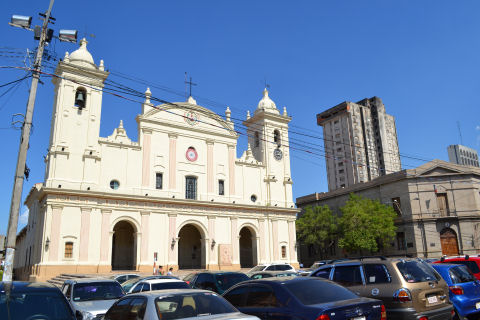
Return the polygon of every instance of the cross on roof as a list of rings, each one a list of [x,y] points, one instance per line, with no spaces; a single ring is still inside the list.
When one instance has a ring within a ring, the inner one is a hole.
[[[185,85],[186,83],[185,92],[186,95],[187,91],[187,85],[189,85],[189,96],[192,96],[192,86],[196,86],[197,84],[192,82],[192,77],[189,78],[189,81],[187,81],[187,72],[185,72]]]

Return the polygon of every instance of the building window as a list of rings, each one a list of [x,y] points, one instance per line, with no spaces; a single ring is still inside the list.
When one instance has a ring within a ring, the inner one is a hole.
[[[219,191],[219,195],[224,195],[224,180],[219,180],[218,183]]]
[[[396,235],[397,241],[397,249],[400,250],[405,250],[405,242],[406,244],[405,233],[403,232],[397,232],[397,237]]]
[[[281,246],[281,254],[283,259],[285,259],[287,257],[286,250],[286,246]]]
[[[274,130],[274,141],[277,145],[281,145],[280,134],[279,130]]]
[[[259,147],[260,141],[259,137],[259,133],[256,131],[254,135],[254,145],[255,147]]]
[[[86,104],[86,90],[83,88],[79,88],[76,90],[75,97],[75,107],[78,107],[81,111],[81,109],[85,108]]]
[[[448,202],[446,193],[438,193],[436,194],[437,198],[437,202],[438,210],[440,214],[440,216],[448,216],[449,214]]]
[[[110,188],[114,190],[117,190],[119,187],[119,182],[116,180],[112,180],[110,183]]]
[[[64,257],[67,258],[72,258],[73,256],[73,242],[66,242],[65,245],[65,252]]]
[[[156,189],[163,189],[163,174],[161,173],[156,173]]]
[[[189,176],[187,177],[186,178],[186,193],[185,198],[188,199],[196,199],[197,189],[197,178],[195,177]]]
[[[392,204],[394,211],[398,214],[396,215],[400,216],[402,215],[401,208],[400,198],[398,197],[394,198],[392,198]]]

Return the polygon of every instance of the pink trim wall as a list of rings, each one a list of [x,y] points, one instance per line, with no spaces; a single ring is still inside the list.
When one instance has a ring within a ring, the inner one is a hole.
[[[167,242],[168,248],[168,254],[169,264],[177,260],[175,256],[176,253],[175,246],[172,250],[171,244],[172,238],[176,240],[176,215],[169,215],[169,237]]]
[[[176,189],[176,147],[177,137],[175,136],[169,136],[169,188],[172,192]]]
[[[295,226],[293,221],[288,221],[289,239],[290,261],[296,261],[296,257],[295,244],[296,241],[295,236]]]
[[[150,161],[151,155],[150,157],[151,147],[151,132],[147,131],[146,130],[143,134],[143,143],[142,150],[143,148],[142,167],[142,186],[147,187],[149,186],[150,176]]]
[[[274,261],[278,261],[279,259],[279,252],[278,233],[278,222],[277,220],[273,220],[272,223],[272,233],[273,249],[273,253]]]
[[[238,264],[239,262],[239,237],[237,227],[237,218],[230,218],[231,224],[231,239],[233,254],[233,264]]]
[[[140,247],[141,253],[141,262],[147,262],[148,260],[149,248],[148,243],[149,245],[149,222],[150,212],[141,212],[141,249]]]
[[[81,220],[80,239],[79,252],[79,261],[88,261],[89,236],[90,230],[90,218],[92,209],[90,208],[81,208]]]
[[[259,220],[259,227],[260,245],[260,262],[265,262],[265,241],[266,237],[265,230],[265,220],[261,219],[263,220]]]
[[[235,195],[235,147],[233,146],[228,146],[229,166],[229,194],[231,195]]]
[[[100,256],[100,261],[103,262],[108,262],[109,247],[110,245],[109,241],[110,235],[109,230],[111,210],[102,210],[101,232]]]
[[[61,219],[61,215],[63,207],[56,206],[52,206],[52,215],[50,235],[49,254],[49,261],[59,261],[59,245],[60,235]]]
[[[214,193],[214,170],[213,151],[213,146],[214,148],[213,142],[207,142],[207,192],[210,193]]]

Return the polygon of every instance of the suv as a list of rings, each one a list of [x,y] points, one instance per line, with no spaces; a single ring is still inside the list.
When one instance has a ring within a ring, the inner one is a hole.
[[[379,299],[383,301],[387,312],[387,319],[450,319],[454,313],[453,308],[449,301],[448,287],[445,281],[429,264],[419,259],[374,257],[367,257],[354,260],[337,262],[323,266],[312,272],[310,277],[319,277],[332,280],[348,288],[360,296]]]
[[[73,279],[65,281],[62,287],[62,292],[70,302],[71,305],[75,312],[77,319],[88,320],[101,319],[108,309],[113,305],[116,300],[125,295],[124,291],[120,285],[116,280],[108,279],[102,279],[85,278],[81,279]]]
[[[222,294],[228,289],[237,283],[250,280],[248,276],[243,273],[237,272],[209,272],[203,272],[193,273],[189,274],[182,279],[193,288],[199,289],[203,289],[213,291]]]
[[[433,262],[436,263],[442,263],[455,264],[459,264],[467,266],[474,275],[476,278],[480,280],[480,257],[478,256],[471,257],[468,255],[464,255],[466,256],[447,257],[443,257],[438,261]]]
[[[296,271],[290,264],[284,263],[272,263],[270,264],[261,264],[254,267],[247,272],[247,274],[249,277],[252,273],[260,271],[287,271],[296,272]]]

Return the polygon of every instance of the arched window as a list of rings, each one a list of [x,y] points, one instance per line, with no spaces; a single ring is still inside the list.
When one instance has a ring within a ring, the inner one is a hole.
[[[66,242],[65,245],[65,252],[64,257],[67,258],[72,258],[73,256],[73,242]]]
[[[86,90],[83,88],[79,88],[76,90],[75,97],[75,106],[79,108],[80,110],[86,107],[86,99],[87,95],[86,94]]]
[[[259,137],[259,133],[256,131],[254,135],[254,140],[255,138],[254,145],[255,147],[259,147],[260,141]]]
[[[186,177],[185,194],[185,198],[188,199],[196,199],[197,189],[197,178],[193,176],[188,176]]]
[[[275,129],[277,130],[274,130],[274,141],[277,145],[281,145],[280,133],[279,130]]]

